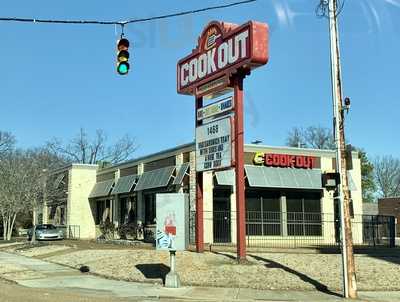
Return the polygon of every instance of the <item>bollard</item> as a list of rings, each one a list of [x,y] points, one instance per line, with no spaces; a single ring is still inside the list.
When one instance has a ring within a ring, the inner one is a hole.
[[[165,282],[165,287],[170,288],[179,288],[180,286],[180,280],[179,276],[176,271],[176,250],[169,250],[170,256],[170,272],[166,275]]]

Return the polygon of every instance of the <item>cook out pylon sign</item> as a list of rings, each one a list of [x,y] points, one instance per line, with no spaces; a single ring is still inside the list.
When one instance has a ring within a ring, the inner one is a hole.
[[[240,26],[232,23],[213,21],[207,25],[198,39],[198,44],[191,54],[180,60],[177,65],[177,92],[181,94],[194,95],[196,100],[195,113],[195,118],[199,109],[203,108],[203,96],[220,93],[226,89],[233,88],[234,94],[233,137],[232,141],[234,157],[231,164],[235,167],[236,177],[236,206],[237,236],[236,240],[237,248],[237,257],[239,261],[245,260],[246,256],[245,212],[244,153],[243,130],[243,79],[250,74],[251,70],[268,63],[268,26],[264,23],[250,21]],[[204,251],[203,206],[203,190],[202,171],[197,171],[196,176],[196,249],[199,253]],[[204,121],[196,118],[195,125],[197,129]]]

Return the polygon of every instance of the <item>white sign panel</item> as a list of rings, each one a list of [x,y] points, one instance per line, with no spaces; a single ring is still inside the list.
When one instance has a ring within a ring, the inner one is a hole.
[[[178,193],[161,193],[156,195],[156,219],[157,223],[156,230],[156,248],[162,250],[187,250],[189,242],[189,237],[188,204],[189,206],[188,194]]]
[[[233,97],[231,96],[227,98],[226,98],[201,108],[197,110],[197,120],[201,120],[223,113],[229,111],[233,109]]]
[[[223,168],[231,166],[232,158],[231,118],[229,117],[223,119],[217,120],[198,127],[196,129],[196,171],[203,171]]]

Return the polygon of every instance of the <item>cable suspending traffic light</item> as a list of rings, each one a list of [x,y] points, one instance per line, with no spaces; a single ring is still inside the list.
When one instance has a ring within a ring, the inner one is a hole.
[[[118,49],[117,58],[117,71],[120,75],[124,75],[128,74],[128,73],[130,66],[128,62],[129,56],[128,47],[129,49],[129,42],[126,38],[121,38],[117,43],[117,51]]]

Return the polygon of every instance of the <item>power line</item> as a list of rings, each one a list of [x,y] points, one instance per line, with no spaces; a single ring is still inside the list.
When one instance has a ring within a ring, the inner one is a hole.
[[[246,1],[241,1],[223,5],[215,6],[192,10],[162,15],[145,18],[132,19],[124,21],[113,21],[91,20],[62,20],[42,19],[28,18],[6,17],[0,17],[0,21],[7,22],[13,22],[36,23],[64,24],[73,24],[88,25],[86,24],[95,25],[119,25],[123,26],[128,24],[145,22],[187,15],[199,13],[207,11],[225,8],[247,4],[252,2],[256,2],[258,0],[244,0]]]

